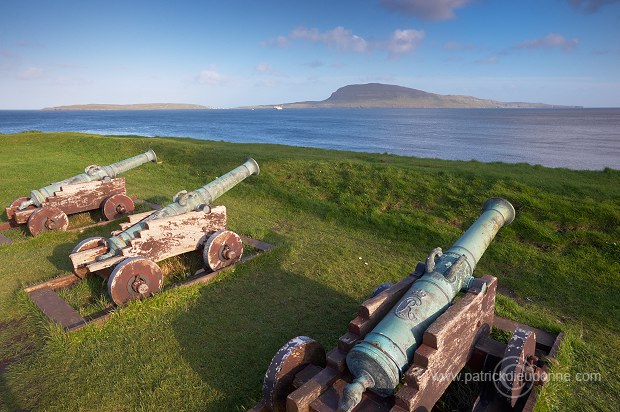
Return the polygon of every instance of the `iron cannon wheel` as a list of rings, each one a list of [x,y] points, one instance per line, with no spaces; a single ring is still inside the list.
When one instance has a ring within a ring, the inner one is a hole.
[[[265,375],[262,389],[263,399],[266,401],[268,409],[274,412],[282,412],[286,411],[286,398],[293,390],[293,384],[296,374],[298,373],[309,365],[314,365],[323,369],[326,364],[326,354],[325,350],[321,344],[306,336],[298,336],[282,346],[274,356]]]
[[[102,212],[104,216],[107,220],[114,220],[126,215],[133,214],[135,207],[133,200],[129,197],[123,194],[116,194],[107,198],[104,202],[102,208]]]
[[[496,388],[501,395],[514,407],[521,398],[526,395],[532,389],[532,385],[530,381],[527,377],[526,367],[528,363],[528,359],[535,354],[536,342],[535,332],[517,328],[508,343],[505,351],[504,356],[497,366],[498,370],[499,381],[494,381]]]
[[[71,253],[72,254],[80,252],[100,246],[105,244],[106,238],[99,236],[87,238],[79,242],[73,249]],[[76,276],[83,278],[87,275],[88,271],[85,267],[76,267],[73,271]]]
[[[204,247],[203,258],[205,265],[214,271],[218,270],[231,265],[240,260],[243,252],[243,244],[240,237],[234,232],[227,230],[220,230],[211,235],[208,239]]]
[[[160,267],[154,262],[148,259],[141,257],[129,257],[120,262],[114,269],[108,279],[107,284],[109,295],[114,303],[119,306],[133,299],[140,299],[144,297],[148,297],[161,290],[163,281],[163,276]]]
[[[55,207],[42,207],[31,214],[28,220],[27,225],[30,232],[34,237],[44,232],[54,230],[66,230],[69,224],[67,215],[61,210]]]

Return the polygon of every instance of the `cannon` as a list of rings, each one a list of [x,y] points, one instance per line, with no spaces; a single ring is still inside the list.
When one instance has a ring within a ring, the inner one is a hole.
[[[239,235],[226,229],[227,218],[225,206],[213,206],[212,202],[249,176],[259,174],[259,164],[251,157],[241,165],[193,192],[181,191],[174,196],[172,203],[158,210],[130,216],[129,223],[121,224],[121,230],[112,233],[111,238],[94,237],[83,240],[75,246],[70,256],[74,274],[81,279],[92,272],[106,278],[109,296],[116,305],[121,305],[130,300],[149,296],[161,289],[163,280],[162,272],[156,262],[190,251],[202,250],[204,265],[211,270],[216,271],[240,261],[243,251],[243,244]]]
[[[131,198],[126,195],[125,180],[116,176],[149,162],[157,162],[157,156],[151,148],[144,153],[107,166],[90,165],[85,168],[85,172],[61,181],[53,183],[39,189],[32,190],[29,197],[21,197],[14,200],[6,209],[6,214],[10,224],[14,226],[26,223],[31,235],[36,236],[49,230],[66,230],[69,224],[68,215],[92,210],[101,209],[104,219],[113,220],[125,215],[134,213],[134,204]]]
[[[484,204],[482,214],[462,236],[446,252],[436,247],[408,277],[395,284],[383,284],[360,306],[358,315],[349,325],[347,333],[340,338],[337,348],[327,354],[319,343],[303,335],[290,341],[277,352],[266,372],[263,384],[263,399],[251,411],[256,412],[291,411],[429,411],[465,365],[477,371],[487,372],[490,376],[499,371],[501,379],[490,379],[473,406],[474,411],[530,411],[536,399],[536,391],[532,391],[533,386],[544,384],[546,377],[546,365],[541,359],[554,357],[562,337],[494,316],[494,307],[497,279],[491,276],[473,278],[473,272],[479,260],[501,227],[513,221],[515,214],[513,206],[502,198],[491,198]],[[491,327],[513,332],[511,340],[507,344],[490,339]]]

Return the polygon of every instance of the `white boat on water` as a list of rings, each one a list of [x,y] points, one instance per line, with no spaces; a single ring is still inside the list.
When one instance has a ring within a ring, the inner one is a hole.
[[[283,107],[281,106],[274,106],[274,109],[277,110],[283,110]]]

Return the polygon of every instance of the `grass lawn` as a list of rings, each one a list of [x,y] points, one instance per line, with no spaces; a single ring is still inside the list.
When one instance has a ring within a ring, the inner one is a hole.
[[[537,411],[614,410],[620,389],[620,171],[575,171],[520,164],[461,162],[268,145],[240,144],[182,139],[102,136],[81,134],[30,132],[0,136],[0,205],[5,205],[34,189],[81,172],[89,163],[108,164],[153,148],[162,163],[144,165],[125,174],[129,195],[166,205],[180,189],[194,190],[242,163],[251,154],[261,166],[261,175],[250,177],[215,202],[227,206],[231,230],[277,245],[275,249],[229,271],[210,284],[185,288],[165,289],[153,298],[119,308],[106,323],[67,334],[46,320],[23,292],[22,287],[71,272],[68,254],[77,242],[88,236],[106,236],[118,227],[115,223],[78,232],[48,233],[34,239],[18,228],[3,233],[14,242],[0,247],[0,410],[96,410],[101,411],[168,410],[238,411],[252,406],[259,400],[263,375],[277,349],[292,337],[307,334],[331,350],[376,284],[401,280],[437,245],[447,249],[478,216],[485,200],[496,195],[511,200],[518,214],[513,224],[502,229],[478,265],[477,273],[497,276],[503,292],[497,299],[496,314],[554,332],[567,334],[552,372],[569,373],[570,380],[553,379],[542,391]],[[109,303],[101,280],[89,279],[62,295],[86,315]],[[183,256],[161,262],[169,279],[178,279],[199,264],[195,256]],[[599,381],[577,382],[577,373],[600,373]],[[92,218],[87,214],[69,218],[72,226],[88,224]]]

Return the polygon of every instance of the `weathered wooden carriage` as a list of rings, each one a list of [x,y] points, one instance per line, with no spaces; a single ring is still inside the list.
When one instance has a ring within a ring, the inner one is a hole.
[[[50,230],[66,230],[69,224],[68,215],[100,209],[104,218],[109,221],[134,212],[134,201],[127,196],[124,178],[116,176],[150,161],[154,162],[158,159],[152,149],[144,153],[107,166],[92,165],[87,167],[83,173],[30,192],[30,197],[21,197],[14,200],[6,209],[6,213],[10,226],[16,226],[26,224],[30,232],[34,236]]]
[[[148,296],[160,290],[163,282],[162,272],[157,263],[167,258],[191,251],[202,251],[205,266],[214,271],[238,262],[243,252],[243,244],[239,235],[226,229],[227,225],[226,207],[222,206],[211,206],[213,201],[248,176],[259,173],[258,164],[252,159],[248,159],[245,163],[225,175],[190,193],[183,191],[176,195],[173,203],[159,210],[131,216],[128,223],[121,224],[121,230],[113,233],[111,238],[95,237],[86,239],[77,244],[70,255],[75,275],[81,278],[90,273],[107,278],[108,292],[114,303],[120,305],[132,299]]]

